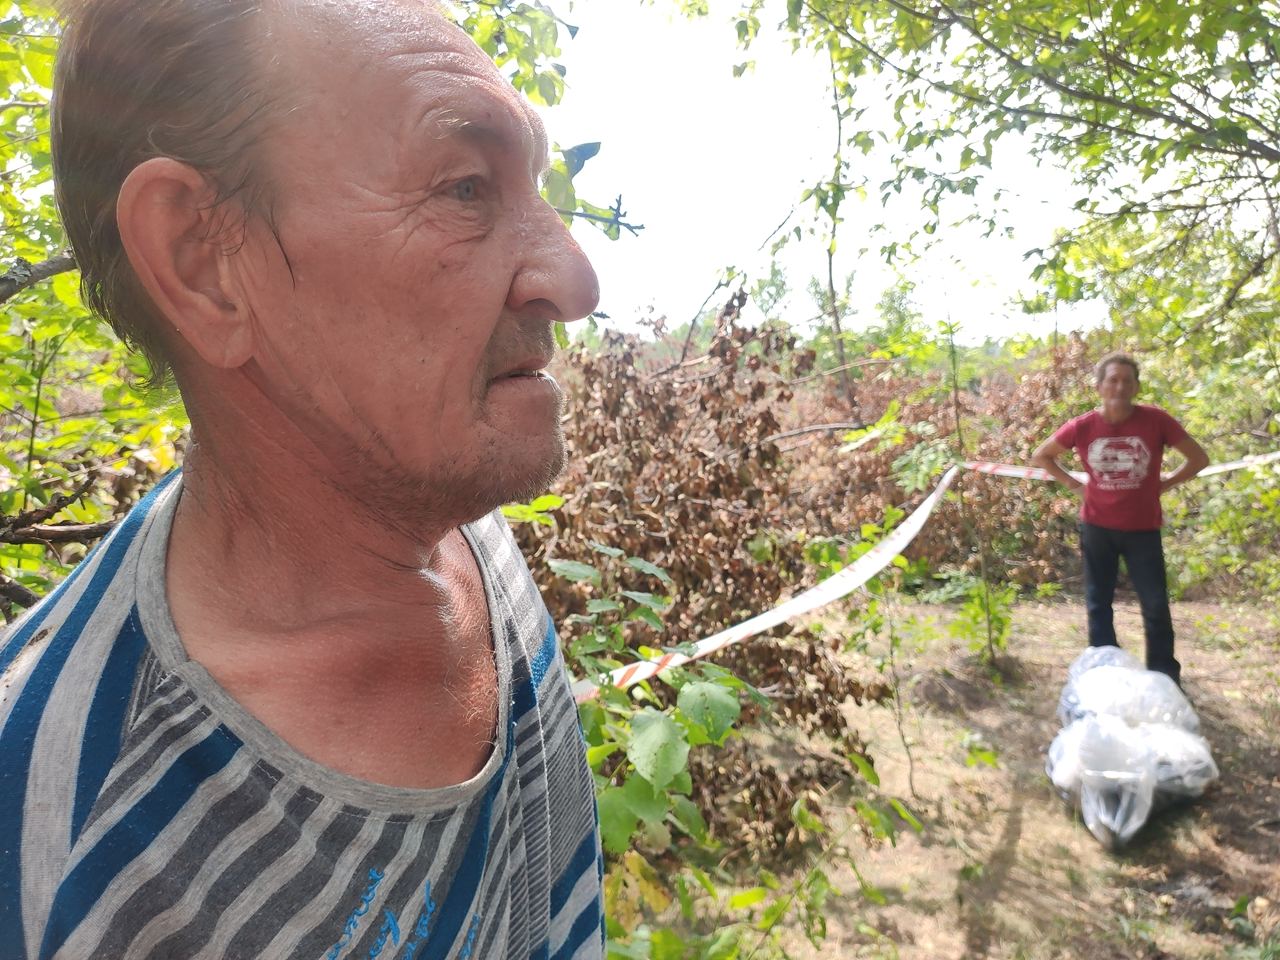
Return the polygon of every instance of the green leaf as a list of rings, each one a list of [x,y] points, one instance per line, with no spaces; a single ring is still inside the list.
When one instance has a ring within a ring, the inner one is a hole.
[[[620,549],[593,541],[588,541],[588,546],[592,551],[602,554],[611,558],[617,558],[623,556],[624,552]]]
[[[803,795],[793,803],[790,811],[793,821],[801,828],[815,834],[825,833],[827,829],[826,824],[809,809]]]
[[[689,747],[683,728],[671,717],[652,708],[648,708],[634,715],[631,725],[631,741],[627,749],[628,758],[641,776],[657,789],[665,788],[679,772],[684,770],[687,762]]]
[[[670,791],[687,795],[692,791],[692,779],[688,769],[683,769],[672,780],[668,788]]]
[[[650,823],[660,822],[665,816],[668,810],[667,795],[658,793],[647,780],[638,775],[633,775],[626,780],[622,787],[624,797],[630,810],[640,819]]]
[[[619,594],[641,605],[657,612],[665,611],[671,602],[666,598],[657,596],[651,593],[636,591],[622,590]]]
[[[674,885],[682,916],[686,922],[691,922],[694,918],[694,904],[692,892],[690,891],[688,881],[682,876],[677,876],[674,881]]]
[[[755,925],[755,929],[765,931],[773,929],[787,912],[794,901],[789,898],[779,898],[770,903],[762,913],[760,918]]]
[[[686,684],[680,691],[677,702],[680,710],[703,727],[714,742],[720,743],[740,716],[741,708],[737,695],[719,684],[704,682]]]
[[[858,815],[870,829],[874,835],[880,838],[886,838],[896,845],[896,832],[892,821],[887,817],[883,811],[862,800],[857,800],[854,804],[854,808]]]
[[[677,822],[689,836],[702,843],[707,839],[708,829],[704,818],[696,803],[684,796],[672,795],[670,798],[671,810]]]
[[[577,198],[571,179],[566,169],[561,169],[561,165],[553,164],[547,174],[542,186],[542,194],[547,203],[557,210],[562,211],[573,211],[577,205]]]
[[[923,825],[906,807],[901,801],[896,798],[892,798],[888,801],[901,819],[917,832],[923,832]]]
[[[632,619],[639,620],[647,624],[656,631],[660,632],[665,629],[665,625],[659,616],[651,609],[647,607],[638,607],[629,615],[628,619]]]
[[[880,786],[880,778],[869,760],[865,757],[855,753],[847,754],[847,758],[865,780],[873,786]]]
[[[533,509],[529,504],[508,504],[501,508],[501,514],[513,523],[533,523],[541,525],[554,526],[554,519]]]
[[[714,902],[719,900],[719,893],[714,883],[708,874],[704,871],[696,866],[690,865],[688,868],[690,873],[712,900]]]
[[[595,614],[607,612],[615,612],[623,609],[622,605],[614,600],[593,598],[588,601],[587,606],[588,613]]]
[[[545,512],[556,509],[562,506],[565,502],[563,497],[553,494],[545,494],[532,501],[529,505],[533,510],[540,512]]]
[[[607,851],[616,855],[622,854],[629,848],[631,839],[639,823],[639,819],[632,811],[621,788],[609,787],[600,793],[597,798],[602,842]]]
[[[572,582],[589,582],[598,585],[601,581],[600,575],[596,568],[588,564],[577,561],[554,559],[548,560],[548,565],[556,575]]]
[[[590,767],[594,770],[598,769],[601,763],[620,748],[620,744],[615,741],[611,741],[604,744],[588,747],[587,752],[587,760]]]
[[[635,557],[631,557],[626,560],[628,565],[639,571],[655,577],[663,582],[669,584],[673,582],[665,570],[650,562],[642,558]]]
[[[747,909],[760,903],[767,898],[768,892],[764,887],[757,886],[747,890],[739,892],[731,896],[729,900],[729,908],[737,910]]]

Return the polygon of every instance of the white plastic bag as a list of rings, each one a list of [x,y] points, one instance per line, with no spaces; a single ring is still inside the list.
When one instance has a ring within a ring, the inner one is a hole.
[[[1115,647],[1088,648],[1071,666],[1059,705],[1059,718],[1065,725],[1049,747],[1046,769],[1056,788],[1079,810],[1089,831],[1110,850],[1129,842],[1153,811],[1180,799],[1199,796],[1219,775],[1206,740],[1197,733],[1200,724],[1192,706],[1168,676],[1143,669],[1135,659]]]
[[[1143,665],[1131,654],[1115,645],[1087,647],[1072,663],[1068,669],[1068,684],[1085,672],[1099,666],[1119,666],[1134,669],[1143,669]]]
[[[1155,772],[1157,792],[1168,796],[1193,798],[1200,796],[1208,785],[1218,779],[1219,773],[1208,743],[1203,736],[1165,725],[1148,724],[1140,728],[1156,760]]]
[[[1165,674],[1134,667],[1104,663],[1069,678],[1060,698],[1058,718],[1064,726],[1086,715],[1115,715],[1132,725],[1143,723],[1169,724],[1196,734],[1199,729],[1199,720],[1189,702],[1173,680]]]
[[[1143,731],[1127,724],[1117,716],[1084,716],[1062,730],[1051,745],[1047,770],[1056,787],[1076,803],[1090,832],[1110,849],[1127,842],[1147,820],[1153,806],[1156,782],[1157,759]]]

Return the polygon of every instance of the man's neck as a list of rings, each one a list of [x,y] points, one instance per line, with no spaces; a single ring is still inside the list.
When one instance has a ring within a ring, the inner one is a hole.
[[[200,664],[231,697],[294,749],[324,766],[363,780],[403,787],[436,787],[462,782],[480,772],[492,752],[498,715],[499,681],[483,582],[473,555],[454,524],[407,523],[412,504],[399,516],[381,515],[348,487],[331,480],[332,471],[282,450],[264,458],[262,436],[239,431],[235,447],[201,442],[190,451],[166,560],[166,590],[174,623],[189,658]]]
[[[1128,419],[1133,413],[1136,406],[1132,403],[1121,404],[1104,402],[1101,407],[1101,413],[1104,419],[1110,424],[1118,424]]]
[[[280,448],[268,456],[255,456],[253,437],[232,456],[223,455],[226,447],[198,436],[185,466],[183,490],[169,541],[168,575],[182,584],[187,612],[204,617],[214,611],[232,633],[245,626],[264,636],[277,631],[296,634],[313,625],[412,622],[425,626],[432,610],[446,610],[450,597],[436,570],[446,538],[457,538],[455,524],[407,524],[402,518],[379,513],[350,488],[330,479],[332,472]]]

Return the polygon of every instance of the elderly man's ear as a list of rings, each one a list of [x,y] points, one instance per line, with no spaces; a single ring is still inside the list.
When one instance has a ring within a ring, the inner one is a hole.
[[[253,353],[253,322],[244,302],[235,258],[243,253],[243,218],[231,214],[226,204],[215,205],[216,192],[212,184],[194,168],[170,158],[153,158],[134,168],[123,183],[117,201],[117,220],[122,243],[135,274],[160,314],[186,345],[211,366],[228,369],[243,365]]]

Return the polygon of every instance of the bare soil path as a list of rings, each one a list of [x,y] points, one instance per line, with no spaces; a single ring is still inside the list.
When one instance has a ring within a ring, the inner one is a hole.
[[[851,843],[858,874],[882,893],[881,905],[864,898],[853,866],[834,860],[826,868],[842,894],[830,903],[828,938],[818,951],[797,935],[787,937],[796,957],[897,957],[903,960],[1100,960],[1280,959],[1280,619],[1274,609],[1180,602],[1174,613],[1185,683],[1223,776],[1198,802],[1161,813],[1120,853],[1107,853],[1062,803],[1044,773],[1044,752],[1059,728],[1054,714],[1068,665],[1081,649],[1083,612],[1078,603],[1019,604],[1000,682],[959,643],[942,637],[903,651],[898,665],[903,706],[901,729],[890,706],[846,706],[850,718],[869,743],[884,794],[902,798],[925,824],[918,835],[904,825],[895,845]],[[1120,601],[1115,615],[1123,645],[1141,654],[1141,621],[1135,603]],[[967,743],[988,744],[998,756],[998,767],[966,765]],[[824,815],[838,833],[849,820],[847,798],[830,797]],[[948,618],[947,609],[904,608],[899,614]],[[850,669],[873,670],[868,660],[851,658]]]

